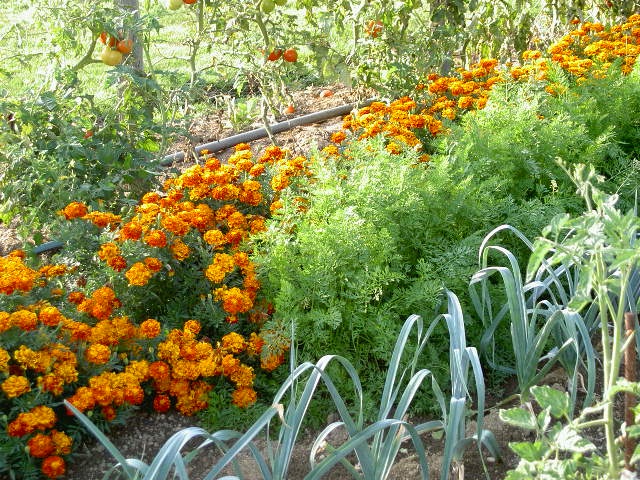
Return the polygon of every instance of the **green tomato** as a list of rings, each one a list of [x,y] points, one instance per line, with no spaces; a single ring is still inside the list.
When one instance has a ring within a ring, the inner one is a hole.
[[[287,0],[274,0],[275,4],[279,6],[284,6],[287,2]]]
[[[164,5],[167,9],[172,10],[176,10],[180,8],[183,4],[183,0],[164,0]]]
[[[262,0],[261,7],[262,11],[267,14],[271,13],[275,8],[275,4],[274,0]]]

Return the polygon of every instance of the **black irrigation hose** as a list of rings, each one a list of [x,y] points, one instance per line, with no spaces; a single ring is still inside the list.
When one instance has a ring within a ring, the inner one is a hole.
[[[271,125],[269,128],[272,134],[280,133],[291,129],[298,126],[315,123],[339,116],[349,114],[353,109],[366,106],[372,103],[374,99],[370,99],[365,101],[343,105],[305,115]],[[193,149],[198,156],[204,150],[211,152],[215,152],[223,150],[244,142],[248,142],[267,137],[268,133],[267,128],[263,127],[235,135],[227,138],[198,146]],[[166,156],[160,161],[160,165],[166,167],[175,162],[184,160],[185,156],[185,152],[177,152]]]

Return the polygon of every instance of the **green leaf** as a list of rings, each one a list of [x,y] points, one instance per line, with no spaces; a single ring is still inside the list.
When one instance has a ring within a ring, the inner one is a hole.
[[[510,442],[509,447],[520,457],[525,460],[529,461],[533,461],[542,460],[545,454],[548,450],[548,446],[543,444],[540,440],[532,443],[526,442]]]
[[[504,411],[502,408],[499,412],[499,416],[502,421],[508,424],[529,430],[537,430],[537,422],[534,414],[522,408],[512,408]]]
[[[551,415],[555,418],[568,417],[569,413],[569,398],[568,394],[548,386],[535,386],[531,388],[532,394],[540,406],[544,409],[549,408]]]
[[[567,425],[559,432],[555,440],[559,449],[572,452],[583,453],[590,452],[596,450],[596,447],[593,443],[579,435],[577,431],[569,425]]]

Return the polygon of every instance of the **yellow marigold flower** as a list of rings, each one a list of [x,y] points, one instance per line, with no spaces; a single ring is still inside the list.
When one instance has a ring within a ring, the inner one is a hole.
[[[261,358],[261,368],[269,372],[274,370],[284,362],[284,355],[280,354],[280,355],[273,354],[265,357]]]
[[[230,375],[230,380],[235,383],[237,387],[249,387],[253,385],[255,374],[254,376],[253,368],[242,364]]]
[[[223,246],[226,242],[224,235],[220,230],[217,229],[207,230],[203,236],[204,241],[208,244],[213,246],[217,248]]]
[[[172,370],[172,378],[177,379],[194,380],[198,378],[200,374],[197,362],[186,360],[180,359],[174,362]]]
[[[144,263],[149,270],[153,272],[157,272],[161,270],[163,265],[161,261],[157,258],[153,257],[148,257],[144,259]]]
[[[196,320],[191,319],[186,321],[183,327],[184,332],[186,333],[188,332],[194,335],[196,335],[200,332],[201,328],[201,327],[200,323]]]
[[[265,218],[260,216],[254,216],[249,222],[249,231],[253,234],[266,231],[266,229]]]
[[[213,283],[221,283],[226,275],[235,269],[234,257],[225,253],[215,253],[212,264],[208,266],[205,272],[205,276]]]
[[[225,311],[231,315],[235,315],[239,313],[245,313],[253,307],[253,303],[250,297],[243,291],[236,287],[233,287],[229,289],[217,289],[214,293],[217,300],[221,300],[223,304],[222,306]]]
[[[1,387],[5,394],[9,398],[16,398],[32,390],[31,388],[29,380],[23,376],[11,375],[3,382]]]
[[[243,352],[246,346],[245,341],[243,336],[235,332],[231,332],[231,333],[224,335],[221,340],[222,346],[225,350],[233,354]]]
[[[125,274],[125,276],[129,282],[130,285],[137,286],[142,286],[146,285],[153,275],[153,273],[144,263],[140,262],[135,262],[129,269]]]
[[[85,357],[89,362],[101,365],[106,363],[110,360],[111,356],[111,351],[109,347],[105,345],[99,344],[92,344],[86,349],[85,353]]]
[[[64,432],[55,430],[53,430],[49,433],[55,447],[55,455],[66,455],[70,454],[72,449],[73,439]]]
[[[178,261],[182,261],[189,257],[190,253],[190,248],[183,242],[179,239],[175,239],[171,246],[171,250],[174,258],[178,260]]]
[[[402,148],[398,144],[394,142],[390,142],[385,148],[386,151],[391,154],[395,154],[396,155],[401,153],[402,152]]]
[[[253,388],[249,387],[242,387],[235,390],[232,394],[232,398],[233,404],[240,408],[244,408],[255,403],[257,400],[257,394]]]
[[[158,345],[157,355],[159,359],[164,360],[168,362],[172,362],[178,359],[180,355],[180,350],[179,346],[172,342],[163,342]]]
[[[140,239],[142,235],[142,226],[136,220],[131,220],[122,226],[119,232],[119,240],[131,240],[136,241]]]

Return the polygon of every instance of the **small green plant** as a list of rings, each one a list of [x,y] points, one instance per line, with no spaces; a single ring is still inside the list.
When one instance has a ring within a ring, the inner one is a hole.
[[[516,469],[509,471],[504,480],[601,478],[593,475],[602,467],[603,459],[598,455],[596,446],[581,434],[577,419],[572,421],[572,409],[570,399],[568,394],[547,386],[535,386],[530,389],[539,409],[537,414],[530,402],[524,406],[499,411],[500,419],[507,424],[536,433],[535,440],[531,442],[523,441],[510,443],[509,446],[521,459]]]
[[[633,335],[625,338],[624,314],[632,303],[637,307],[638,298],[629,297],[635,291],[630,283],[637,271],[640,260],[640,247],[638,240],[640,221],[633,210],[623,213],[616,207],[618,195],[608,195],[598,189],[597,184],[603,180],[592,167],[577,165],[574,169],[567,172],[575,183],[587,206],[587,211],[576,219],[566,215],[556,218],[543,232],[544,236],[536,242],[527,269],[529,279],[544,260],[552,265],[571,262],[580,267],[580,280],[569,306],[577,311],[585,310],[592,304],[597,305],[598,319],[601,336],[601,352],[603,376],[601,418],[590,423],[605,428],[608,474],[610,478],[618,478],[620,471],[620,453],[616,443],[616,429],[614,411],[615,386],[618,380],[624,350],[633,339]]]

